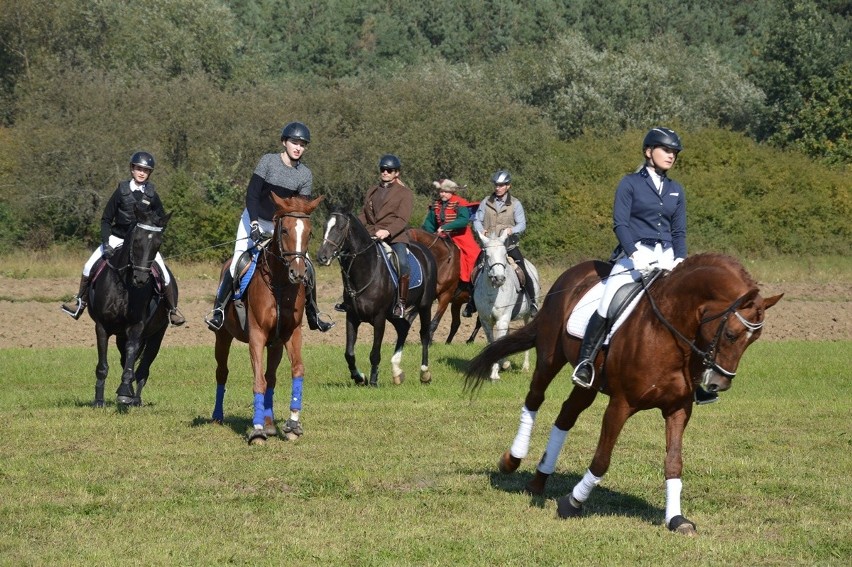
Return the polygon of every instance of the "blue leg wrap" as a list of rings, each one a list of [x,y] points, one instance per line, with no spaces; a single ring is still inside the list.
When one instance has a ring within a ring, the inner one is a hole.
[[[270,418],[274,420],[273,403],[274,392],[274,388],[267,387],[267,389],[264,398],[264,416]]]
[[[225,385],[221,385],[217,384],[214,408],[212,418],[213,420],[222,421],[224,420],[223,406],[223,402],[226,390]]]
[[[303,376],[297,376],[292,378],[292,392],[291,396],[290,409],[294,411],[300,411],[302,408],[302,396]]]
[[[254,408],[253,425],[258,426],[263,426],[264,422],[264,394],[258,393],[254,393]]]

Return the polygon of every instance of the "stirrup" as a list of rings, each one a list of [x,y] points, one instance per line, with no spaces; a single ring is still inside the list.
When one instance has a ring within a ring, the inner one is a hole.
[[[80,297],[76,297],[77,305],[76,309],[72,310],[68,308],[67,304],[61,304],[61,310],[70,316],[75,320],[79,320],[80,317],[85,309],[86,305]]]
[[[221,329],[224,323],[224,310],[221,308],[214,308],[209,316],[204,318],[205,322],[210,330],[215,332]],[[221,319],[217,320],[217,314],[220,314]]]
[[[405,306],[403,303],[397,302],[394,307],[392,311],[392,316],[396,318],[404,318],[405,314]]]
[[[311,315],[307,315],[309,329],[314,330],[318,330],[324,333],[328,331],[337,323],[333,321],[329,322],[324,321],[320,319],[319,312],[316,312],[312,318]]]
[[[470,302],[466,304],[462,314],[465,318],[469,318],[473,316],[473,315],[476,311],[476,309],[472,307]]]
[[[169,316],[170,324],[174,326],[180,326],[185,324],[186,320],[184,316],[180,313],[176,307],[169,310]]]
[[[334,310],[340,312],[344,313],[346,312],[346,308],[342,301],[341,303],[336,303],[334,306]]]
[[[594,381],[595,375],[594,366],[591,360],[585,359],[577,364],[572,373],[572,382],[576,385],[583,388],[587,389],[591,388]],[[591,372],[590,376],[590,380],[587,382],[585,381],[577,375],[578,370],[582,368],[585,365],[591,366],[590,367]]]

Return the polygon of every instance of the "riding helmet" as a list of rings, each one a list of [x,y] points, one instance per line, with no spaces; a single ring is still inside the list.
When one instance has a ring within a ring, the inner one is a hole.
[[[304,123],[298,122],[290,122],[283,128],[281,136],[281,141],[285,141],[287,139],[294,139],[303,141],[306,143],[310,143],[311,139],[309,128]]]
[[[153,170],[155,166],[155,161],[153,156],[147,152],[141,151],[133,154],[130,161],[131,166],[140,166],[148,169]]]
[[[491,178],[491,182],[495,185],[502,184],[511,184],[511,176],[509,172],[505,170],[499,170],[493,174]]]
[[[646,148],[650,147],[652,148],[660,146],[665,147],[678,152],[682,151],[683,147],[680,138],[673,130],[662,127],[657,127],[650,130],[646,135],[643,142],[643,153]]]
[[[380,158],[379,163],[379,169],[388,169],[401,170],[401,164],[400,160],[396,155],[390,154],[385,154]]]

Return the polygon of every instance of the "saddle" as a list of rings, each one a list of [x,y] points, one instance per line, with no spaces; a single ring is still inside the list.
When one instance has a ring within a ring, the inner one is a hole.
[[[376,241],[380,249],[383,253],[383,257],[391,273],[391,278],[395,286],[398,286],[399,260],[392,247],[385,242],[381,241]],[[407,251],[410,271],[410,277],[409,290],[415,289],[423,284],[423,269],[417,257],[411,251],[409,247]]]
[[[93,265],[90,277],[90,285],[93,289],[95,283],[103,273],[106,267],[110,265],[108,259],[102,256]],[[165,285],[163,275],[159,269],[159,265],[155,262],[151,267],[152,276],[154,281],[154,290],[157,295],[163,295],[165,290]]]

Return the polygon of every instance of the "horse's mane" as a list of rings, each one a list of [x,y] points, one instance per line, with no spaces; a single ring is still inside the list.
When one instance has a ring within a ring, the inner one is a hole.
[[[137,205],[135,209],[135,215],[137,223],[141,223],[156,226],[164,226],[164,219],[168,219],[168,215],[162,216],[155,210],[143,208],[141,206]]]
[[[370,239],[372,238],[364,225],[360,220],[357,214],[353,213],[351,205],[341,204],[337,204],[329,206],[329,214],[341,214],[347,216],[350,221],[350,225],[356,232],[359,239]]]
[[[749,289],[758,289],[758,284],[741,263],[735,258],[725,254],[708,252],[694,255],[688,257],[666,277],[661,280],[658,289],[661,295],[672,289],[697,278],[705,278],[708,268],[726,271],[736,280]],[[696,276],[698,271],[705,272]]]

